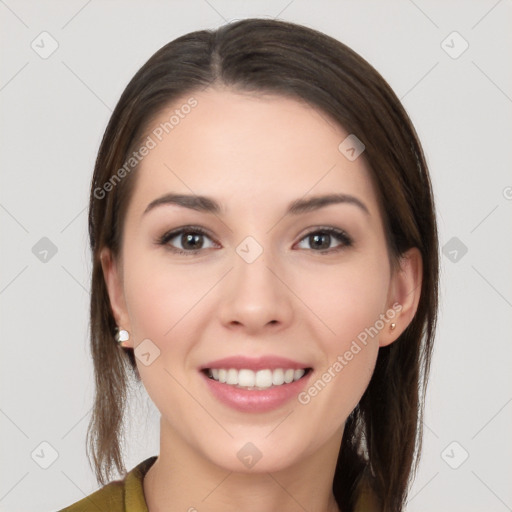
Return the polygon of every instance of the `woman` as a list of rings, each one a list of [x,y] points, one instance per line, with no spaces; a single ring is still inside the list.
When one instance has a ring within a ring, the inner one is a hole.
[[[245,19],[211,31],[198,31],[178,38],[157,51],[129,82],[110,120],[98,154],[91,188],[89,225],[93,264],[91,304],[91,344],[96,380],[95,406],[88,433],[88,445],[101,489],[64,510],[167,510],[402,511],[409,484],[420,455],[423,401],[428,375],[437,314],[438,246],[432,190],[424,155],[411,121],[387,83],[366,61],[342,43],[311,29],[279,20]],[[132,376],[142,383],[161,414],[159,454],[140,463],[121,480],[108,483],[114,467],[125,474],[120,442],[127,387]]]

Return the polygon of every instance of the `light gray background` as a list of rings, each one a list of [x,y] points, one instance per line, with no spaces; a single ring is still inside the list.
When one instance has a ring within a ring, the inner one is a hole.
[[[512,302],[511,241],[512,179],[511,170],[512,110],[511,34],[512,8],[510,0],[470,2],[412,0],[313,2],[304,0],[253,2],[211,0],[153,2],[78,0],[64,2],[0,0],[2,58],[0,71],[1,137],[0,223],[2,232],[0,275],[1,402],[0,406],[1,452],[0,511],[29,511],[57,510],[98,489],[85,454],[85,434],[92,403],[93,382],[88,343],[88,311],[90,267],[86,228],[86,209],[89,183],[98,145],[111,112],[129,79],[156,50],[176,37],[193,30],[216,27],[228,20],[257,16],[279,18],[312,26],[348,44],[377,68],[401,98],[419,133],[432,175],[437,202],[441,244],[464,244],[467,254],[450,245],[442,257],[441,311],[426,412],[423,459],[407,505],[407,511],[512,511],[512,455],[511,316]],[[127,434],[127,469],[158,452],[158,413],[144,393],[134,395],[133,426]],[[44,263],[31,250],[43,237],[49,238],[59,251]],[[59,43],[56,51],[44,60],[30,44],[49,49],[51,41],[38,35],[45,30]],[[456,30],[470,45],[457,59],[449,56],[461,50],[463,41],[449,34]],[[51,462],[52,449],[41,442],[49,443],[59,456],[46,470],[39,465]]]

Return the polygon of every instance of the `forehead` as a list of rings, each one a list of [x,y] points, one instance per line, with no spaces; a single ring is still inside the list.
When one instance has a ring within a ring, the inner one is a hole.
[[[152,148],[140,163],[133,200],[148,202],[158,196],[170,192],[213,196],[227,206],[254,200],[258,204],[277,205],[284,204],[303,196],[337,192],[351,194],[364,198],[370,210],[376,210],[376,199],[366,162],[362,157],[350,162],[339,149],[339,144],[350,134],[323,113],[300,100],[277,95],[243,93],[225,89],[208,89],[184,97],[167,106],[152,120],[146,134],[151,140]],[[139,204],[139,210],[147,205]]]

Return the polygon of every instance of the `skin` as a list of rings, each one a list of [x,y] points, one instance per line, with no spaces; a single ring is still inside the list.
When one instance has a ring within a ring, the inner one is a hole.
[[[395,341],[411,321],[418,305],[421,283],[421,255],[416,248],[403,255],[400,271],[392,273],[387,253],[383,224],[367,165],[361,156],[351,163],[337,148],[348,133],[305,103],[278,96],[237,93],[228,89],[210,88],[193,95],[199,103],[142,161],[125,220],[120,258],[115,260],[106,248],[100,256],[116,323],[131,334],[126,346],[135,348],[148,337],[161,353],[148,367],[136,360],[147,393],[161,413],[160,456],[144,478],[144,491],[150,512],[187,510],[236,511],[243,502],[245,511],[338,511],[331,487],[346,418],[359,401],[371,378],[379,348]],[[246,413],[231,409],[211,395],[197,367],[215,359],[233,355],[277,355],[310,363],[312,384],[350,347],[357,336],[397,303],[402,306],[392,331],[387,324],[306,406],[294,399],[272,412]],[[221,203],[224,211],[217,215],[164,204],[144,214],[149,203],[168,192],[211,196]],[[366,204],[368,213],[351,203],[335,204],[297,216],[283,214],[291,200],[335,192],[350,194]],[[199,253],[180,256],[169,249],[188,247],[180,235],[163,247],[155,242],[164,233],[190,224],[204,228],[210,234],[199,240]],[[307,235],[327,226],[343,229],[354,241],[348,247],[334,237],[324,239],[332,253],[322,255]],[[247,236],[253,237],[264,251],[253,263],[247,263],[235,250]],[[251,470],[241,463],[236,453],[249,441],[263,454]],[[186,99],[161,112],[153,122],[156,128]]]

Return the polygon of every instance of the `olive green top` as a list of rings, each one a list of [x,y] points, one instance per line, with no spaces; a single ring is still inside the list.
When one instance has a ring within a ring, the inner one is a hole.
[[[125,479],[113,481],[77,502],[59,511],[60,512],[148,512],[143,489],[143,479],[148,470],[156,460],[158,456],[152,456],[139,464],[126,474]],[[378,512],[375,500],[372,494],[367,490],[363,490],[357,503],[356,512]]]

